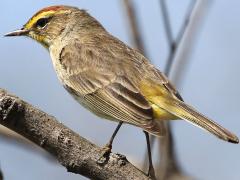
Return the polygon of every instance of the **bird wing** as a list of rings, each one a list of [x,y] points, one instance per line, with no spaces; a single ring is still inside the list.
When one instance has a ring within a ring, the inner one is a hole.
[[[102,38],[98,35],[91,41],[87,40],[86,43],[75,44],[63,49],[60,56],[60,61],[65,68],[69,75],[65,80],[66,86],[80,96],[82,96],[87,105],[91,110],[104,117],[108,117],[136,125],[153,134],[160,136],[165,128],[162,124],[160,127],[154,119],[166,119],[170,119],[176,117],[183,119],[205,129],[220,138],[228,141],[238,143],[238,138],[234,135],[216,123],[197,112],[196,110],[183,102],[181,97],[174,87],[163,74],[148,62],[146,58],[136,51],[130,48],[115,38],[108,37]],[[88,42],[92,43],[87,45]]]
[[[157,112],[164,110],[173,115],[189,122],[201,128],[206,130],[219,138],[229,142],[235,143],[239,143],[238,137],[212,120],[203,115],[196,110],[192,107],[186,104],[179,95],[177,91],[175,91],[172,85],[168,81],[167,83],[167,78],[162,77],[160,82],[157,78],[162,75],[156,68],[152,67],[151,66],[152,70],[148,72],[154,72],[156,73],[149,74],[148,78],[141,82],[142,83],[140,87],[142,93],[148,101],[152,104],[155,114],[159,114]],[[166,88],[170,93],[166,92],[162,86],[163,84]],[[164,83],[162,80],[166,80]]]
[[[109,62],[107,59],[111,58],[107,52],[103,50],[98,55],[98,51],[88,47],[86,45],[81,47],[76,44],[73,46],[65,46],[62,50],[60,57],[61,65],[66,68],[69,75],[64,81],[65,86],[67,90],[75,94],[81,98],[85,106],[96,114],[105,118],[114,119],[132,124],[140,127],[152,134],[159,136],[165,134],[165,127],[158,124],[153,118],[153,111],[151,106],[134,83],[127,75],[121,63],[118,63],[113,66],[113,62]]]

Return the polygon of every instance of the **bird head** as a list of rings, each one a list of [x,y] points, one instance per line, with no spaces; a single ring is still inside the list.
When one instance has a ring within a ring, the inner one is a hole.
[[[81,10],[75,7],[66,6],[60,5],[62,6],[52,6],[44,8],[31,17],[25,25],[21,29],[5,34],[5,36],[27,36],[33,39],[42,44],[46,47],[49,47],[56,38],[63,36],[67,36],[72,31],[82,32],[86,32],[91,30],[97,27],[101,27],[101,25],[84,10]]]

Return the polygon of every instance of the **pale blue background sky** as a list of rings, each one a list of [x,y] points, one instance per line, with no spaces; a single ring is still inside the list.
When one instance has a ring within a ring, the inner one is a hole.
[[[23,38],[3,38],[2,35],[7,32],[21,27],[35,12],[43,7],[55,4],[67,4],[86,9],[94,16],[114,35],[131,45],[126,18],[123,10],[121,1],[101,0],[81,0],[57,1],[3,0],[1,4],[0,19],[0,42],[1,56],[0,87],[6,89],[61,120],[65,124],[83,136],[101,146],[107,142],[116,125],[111,122],[100,120],[81,107],[67,94],[58,81],[52,66],[48,52],[41,46],[29,39]],[[204,22],[191,57],[191,61],[185,74],[184,81],[180,83],[179,89],[185,100],[207,115],[234,132],[240,136],[239,106],[240,96],[240,84],[239,80],[240,56],[240,1],[232,1],[218,0],[213,3],[207,17]],[[174,122],[174,134],[177,144],[177,154],[185,172],[199,179],[209,180],[216,179],[223,180],[227,179],[236,180],[240,179],[240,146],[226,143],[197,128],[182,121]],[[7,180],[24,179],[24,180],[39,179],[82,179],[77,175],[67,173],[64,168],[49,161],[40,155],[0,139],[0,163]],[[138,10],[148,51],[150,58],[160,69],[164,69],[167,47],[160,11],[159,0],[146,1],[139,1],[135,0]],[[125,154],[132,163],[141,163],[145,148],[145,140],[142,131],[134,127],[125,125],[120,131],[115,141],[113,151]],[[180,25],[187,6],[188,0],[179,1],[171,0],[169,2],[174,33]]]

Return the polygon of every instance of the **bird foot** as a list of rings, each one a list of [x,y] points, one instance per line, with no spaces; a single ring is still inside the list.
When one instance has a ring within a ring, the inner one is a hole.
[[[97,161],[97,162],[99,165],[103,165],[107,163],[109,159],[110,154],[112,149],[112,145],[109,143],[105,145],[101,150],[102,152],[100,157]]]
[[[149,169],[147,175],[150,179],[155,180],[156,180],[155,172],[153,167],[149,167]]]

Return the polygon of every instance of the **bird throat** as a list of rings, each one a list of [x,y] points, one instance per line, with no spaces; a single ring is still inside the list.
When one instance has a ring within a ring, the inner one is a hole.
[[[31,32],[29,33],[29,37],[30,37],[38,42],[46,48],[49,48],[49,43],[48,39],[44,36],[37,34],[33,33],[35,32]]]

